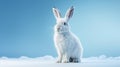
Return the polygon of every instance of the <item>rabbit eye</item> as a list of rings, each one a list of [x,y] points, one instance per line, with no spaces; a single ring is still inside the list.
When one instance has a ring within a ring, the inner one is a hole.
[[[64,25],[66,25],[68,24],[64,22]]]

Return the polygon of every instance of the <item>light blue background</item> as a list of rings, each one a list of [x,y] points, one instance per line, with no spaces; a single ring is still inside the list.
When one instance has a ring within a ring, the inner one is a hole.
[[[57,7],[59,8],[62,14],[63,16],[69,7],[73,5],[75,8],[74,14],[70,21],[69,21],[72,28],[71,29],[81,40],[81,42],[84,48],[84,57],[104,55],[111,56],[118,56],[120,55],[119,50],[120,52],[120,0],[0,0],[0,56],[15,57],[25,56],[34,57],[42,56],[47,55],[57,56],[56,49],[55,51],[53,40],[53,27],[55,24],[55,19],[52,12],[52,7],[56,6]]]

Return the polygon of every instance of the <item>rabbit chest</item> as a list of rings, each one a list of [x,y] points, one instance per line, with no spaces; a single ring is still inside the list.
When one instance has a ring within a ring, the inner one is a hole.
[[[63,34],[59,35],[58,34],[55,36],[55,40],[57,48],[59,48],[63,54],[63,52],[67,52],[71,50],[70,49],[74,48],[72,36],[71,38],[71,35],[67,34]]]

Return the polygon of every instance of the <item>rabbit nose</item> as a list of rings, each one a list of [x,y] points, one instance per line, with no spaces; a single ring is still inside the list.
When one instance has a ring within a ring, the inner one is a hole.
[[[59,32],[62,28],[63,27],[58,27],[57,29]]]
[[[57,28],[58,32],[60,29],[61,28]]]

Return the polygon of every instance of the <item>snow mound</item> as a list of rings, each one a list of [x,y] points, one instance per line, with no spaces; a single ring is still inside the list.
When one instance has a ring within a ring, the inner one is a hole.
[[[80,63],[72,63],[64,64],[66,63],[58,64],[56,62],[56,58],[55,58],[51,56],[47,55],[47,56],[40,57],[32,58],[26,56],[22,56],[18,58],[14,58],[2,57],[0,59],[0,67],[62,67],[60,66],[64,67],[68,67],[66,66],[73,67],[120,67],[120,56],[118,57],[108,57],[104,55],[102,55],[98,57],[94,57],[82,58],[82,62]]]

